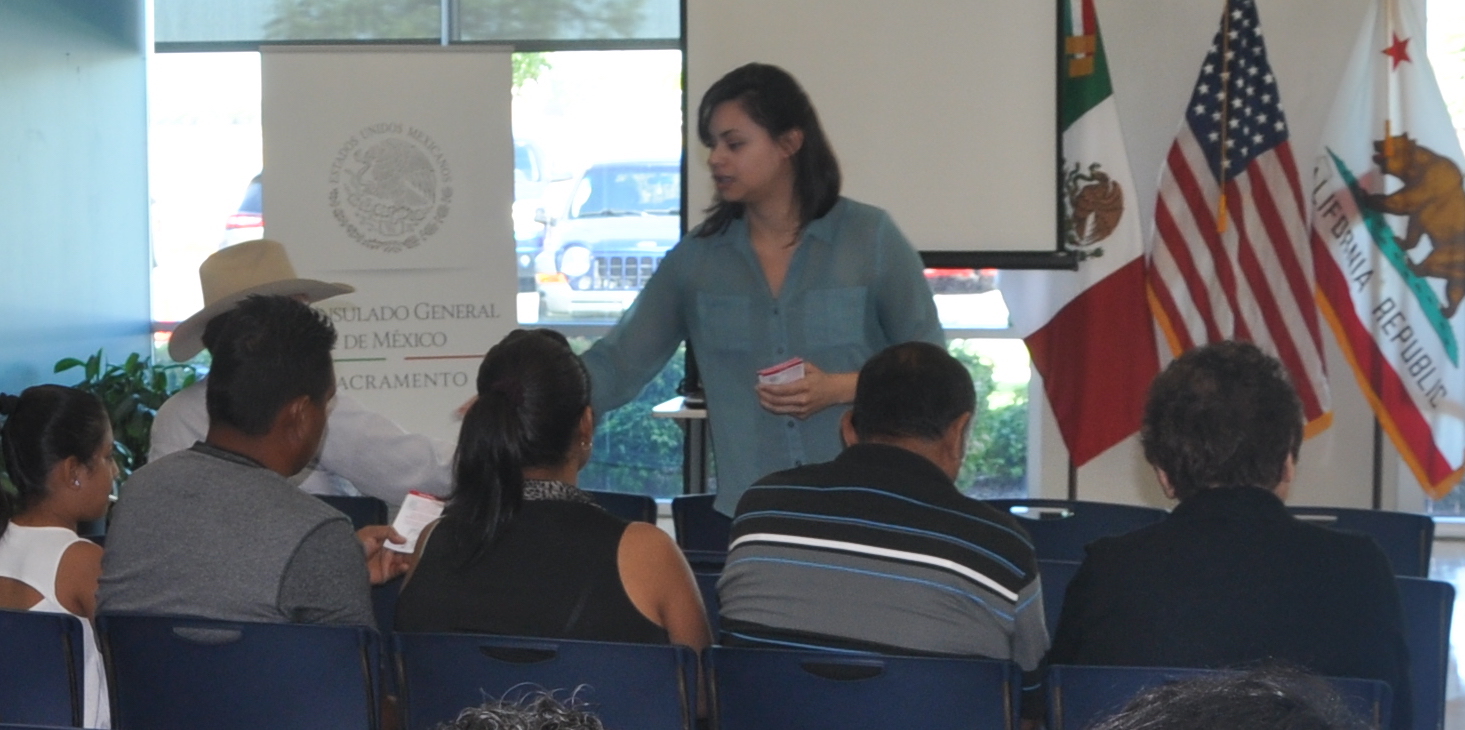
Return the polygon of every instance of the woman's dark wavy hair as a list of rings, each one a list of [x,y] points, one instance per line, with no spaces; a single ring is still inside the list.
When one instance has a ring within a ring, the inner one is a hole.
[[[791,130],[798,129],[803,133],[802,145],[792,158],[795,177],[794,192],[798,200],[801,227],[827,214],[838,201],[842,180],[839,165],[808,96],[795,79],[786,71],[776,66],[750,62],[728,73],[711,86],[702,98],[698,112],[698,135],[705,147],[712,148],[715,142],[710,125],[715,108],[726,102],[736,101],[751,119],[776,139]],[[707,217],[695,234],[705,238],[725,231],[732,221],[745,215],[745,204],[725,201],[718,197],[706,211]]]
[[[1303,437],[1303,413],[1301,401],[1280,363],[1249,342],[1224,341],[1189,350],[1170,364],[1151,384],[1140,434],[1147,462],[1163,470],[1181,501],[1206,488],[1221,486],[1251,486],[1272,489],[1282,480],[1287,456],[1297,457]]]
[[[0,443],[8,476],[16,491],[14,495],[0,488],[0,536],[4,533],[13,518],[29,510],[48,495],[47,478],[55,466],[71,457],[89,465],[104,442],[109,420],[104,405],[95,395],[73,388],[56,385],[40,385],[25,389],[19,396],[0,394],[0,414],[6,417],[0,432]]]
[[[489,350],[479,369],[476,384],[478,397],[463,418],[455,459],[453,493],[443,515],[479,528],[474,554],[487,548],[517,513],[523,500],[523,468],[561,466],[569,456],[582,415],[590,403],[590,378],[580,358],[573,353],[563,334],[547,329],[515,330]]]

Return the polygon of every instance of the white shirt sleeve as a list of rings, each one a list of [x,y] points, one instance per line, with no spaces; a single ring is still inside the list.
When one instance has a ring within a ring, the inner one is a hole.
[[[425,435],[409,433],[388,418],[366,408],[349,396],[338,394],[329,418],[326,436],[317,461],[320,468],[345,479],[363,494],[380,498],[393,505],[399,505],[409,491],[416,490],[445,497],[451,492],[451,475],[455,444]]]
[[[148,460],[153,461],[167,454],[188,449],[196,442],[204,440],[208,427],[208,418],[206,406],[206,385],[202,379],[169,397],[158,410],[151,428]]]
[[[445,497],[451,492],[451,472],[455,445],[445,440],[407,432],[391,420],[366,408],[349,396],[338,395],[328,421],[327,431],[322,448],[311,468],[291,480],[304,491],[316,494],[351,494],[333,476],[345,480],[360,493],[382,499],[392,505],[399,505],[410,490],[416,490]],[[170,397],[159,410],[152,427],[149,455],[150,461],[169,453],[186,449],[205,438],[208,427],[205,381],[201,380]]]

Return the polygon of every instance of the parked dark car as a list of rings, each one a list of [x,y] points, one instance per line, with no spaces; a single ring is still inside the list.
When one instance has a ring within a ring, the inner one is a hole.
[[[563,316],[589,312],[618,315],[626,309],[680,236],[680,161],[674,160],[599,163],[590,167],[575,181],[561,216],[544,218],[548,225],[543,248],[536,261],[542,314]]]
[[[220,249],[243,242],[263,238],[262,197],[262,172],[254,177],[247,186],[244,198],[237,211],[226,219],[224,237],[220,245]]]

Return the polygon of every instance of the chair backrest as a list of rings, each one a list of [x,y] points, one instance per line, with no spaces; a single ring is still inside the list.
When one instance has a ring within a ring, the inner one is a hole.
[[[1044,560],[1039,559],[1038,564],[1043,597],[1045,621],[1050,638],[1055,636],[1068,586],[1082,564],[1076,561]]]
[[[83,631],[79,618],[65,614],[25,611],[0,610],[0,722],[33,723],[77,727],[82,723],[84,661],[83,656]]]
[[[578,689],[578,696],[608,727],[647,730],[690,730],[696,718],[696,654],[684,646],[656,645],[462,634],[399,633],[394,635],[398,664],[400,696],[406,730],[426,730],[455,717],[463,708],[478,705],[488,699],[515,698],[525,693],[547,689],[561,698]]]
[[[595,490],[585,490],[604,511],[625,520],[644,522],[655,524],[657,517],[657,508],[655,499],[647,495]]]
[[[677,544],[684,550],[727,552],[732,519],[713,509],[716,494],[698,494],[673,497],[671,505]]]
[[[728,553],[724,551],[690,550],[683,550],[683,555],[694,572],[707,573],[721,573],[724,569]]]
[[[1374,538],[1388,557],[1395,575],[1428,578],[1435,526],[1433,519],[1425,515],[1389,511],[1305,506],[1288,506],[1288,511],[1300,520],[1336,529],[1364,533]]]
[[[1020,686],[1019,671],[1015,664],[994,660],[888,656],[799,650],[760,649],[713,646],[708,651],[716,726],[722,730],[764,730],[770,728],[798,728],[802,730],[848,730],[852,728],[885,728],[918,727],[927,730],[1016,728]]]
[[[133,614],[103,614],[97,621],[110,687],[114,730],[202,727],[218,730],[378,728],[380,642],[375,631],[365,627],[230,622],[182,617]]]
[[[1082,561],[1085,555],[1084,546],[1101,537],[1123,534],[1163,520],[1168,512],[1150,507],[1095,502],[1043,499],[996,499],[986,501],[991,505],[1014,515],[1032,538],[1036,554],[1039,559],[1074,561]]]
[[[363,496],[315,495],[320,499],[348,516],[352,522],[353,528],[358,530],[368,525],[383,525],[388,524],[388,507],[384,501],[375,497]]]
[[[1419,730],[1442,730],[1445,725],[1446,684],[1450,671],[1449,663],[1450,629],[1455,593],[1454,587],[1449,583],[1401,576],[1396,578],[1404,617],[1405,638],[1410,658],[1410,678],[1413,707],[1414,727]]]
[[[715,641],[719,635],[720,627],[720,601],[717,589],[717,585],[722,573],[702,572],[694,572],[694,577],[701,595],[708,618],[711,633]]]
[[[1115,713],[1137,695],[1153,687],[1201,676],[1227,674],[1224,670],[1180,668],[1088,666],[1051,666],[1047,673],[1048,730],[1082,730]],[[1325,678],[1342,697],[1351,711],[1371,721],[1371,727],[1389,727],[1392,703],[1392,693],[1388,683],[1378,680],[1343,678]]]

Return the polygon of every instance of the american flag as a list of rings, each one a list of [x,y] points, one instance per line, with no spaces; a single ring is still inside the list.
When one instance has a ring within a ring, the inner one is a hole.
[[[1160,183],[1148,278],[1156,316],[1173,352],[1224,339],[1248,340],[1278,357],[1288,370],[1303,402],[1310,433],[1327,426],[1330,404],[1314,294],[1315,285],[1303,196],[1275,78],[1267,60],[1255,0],[1229,0],[1186,110],[1185,121],[1169,151]]]

